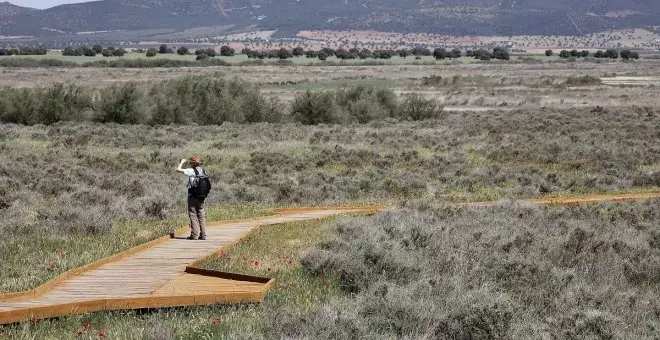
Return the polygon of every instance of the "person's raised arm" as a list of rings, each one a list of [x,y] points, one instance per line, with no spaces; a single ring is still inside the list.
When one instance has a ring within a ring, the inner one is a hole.
[[[176,171],[183,173],[184,173],[184,169],[182,167],[187,161],[186,159],[182,159],[180,162],[180,163],[176,169]]]

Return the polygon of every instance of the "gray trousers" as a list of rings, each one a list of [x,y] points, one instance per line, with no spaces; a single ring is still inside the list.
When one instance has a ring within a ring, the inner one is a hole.
[[[191,196],[188,196],[188,211],[192,228],[191,232],[191,236],[195,237],[206,236],[206,227],[204,207],[204,201],[195,198]]]

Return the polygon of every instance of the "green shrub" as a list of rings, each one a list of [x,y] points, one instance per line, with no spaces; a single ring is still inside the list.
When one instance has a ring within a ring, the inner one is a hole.
[[[430,100],[425,98],[421,95],[414,93],[406,96],[400,108],[400,118],[416,121],[437,118],[440,114],[443,108],[437,104],[434,100]]]
[[[144,109],[144,94],[136,82],[128,82],[128,83],[117,85],[113,85],[101,91],[98,116],[97,119],[102,122],[112,122],[122,124],[135,124],[144,123],[146,116]]]
[[[7,123],[23,124],[27,125],[34,124],[39,108],[39,103],[33,93],[34,90],[25,88],[22,89],[18,89],[5,86],[0,91],[0,122]]]
[[[79,65],[74,62],[51,58],[47,59],[21,58],[0,58],[0,67],[19,67],[26,68],[49,67],[75,67]]]
[[[314,92],[308,91],[303,94],[296,97],[292,105],[291,113],[295,120],[307,125],[340,123],[340,118],[339,109],[335,102],[335,95],[330,92]]]
[[[256,88],[238,80],[230,80],[206,77],[197,77],[193,76],[168,81],[152,89],[150,97],[154,97],[155,105],[154,114],[152,120],[152,124],[184,124],[192,122],[203,125],[220,124],[227,121],[239,123],[247,123],[267,121],[271,122],[280,121],[280,105],[277,101],[265,99]]]
[[[337,91],[335,99],[337,104],[346,116],[344,120],[349,122],[366,123],[371,121],[395,116],[398,109],[398,105],[396,100],[396,96],[391,90],[360,86],[350,88]]]
[[[37,121],[44,124],[52,124],[61,121],[78,121],[82,119],[82,111],[91,106],[91,98],[81,87],[71,84],[67,85],[61,84],[55,84],[54,86],[44,90],[42,97],[40,101],[40,106]]]
[[[75,85],[56,84],[49,88],[18,89],[7,87],[0,90],[0,122],[24,124],[52,124],[61,121],[74,121],[82,119],[82,113],[84,109],[91,107],[91,96],[82,88]]]

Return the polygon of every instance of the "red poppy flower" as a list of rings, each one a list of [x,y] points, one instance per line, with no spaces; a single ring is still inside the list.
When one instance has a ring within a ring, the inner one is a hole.
[[[98,336],[104,338],[106,336],[104,332],[99,332]]]
[[[259,266],[259,261],[257,260],[255,260],[254,263],[255,266]]]
[[[90,329],[89,328],[89,323],[86,323],[86,322],[82,324],[82,327],[86,330]]]
[[[327,286],[328,285],[328,281],[325,281],[324,279],[323,284]]]
[[[83,332],[81,331],[79,331],[74,334],[77,336],[82,336]]]
[[[38,319],[34,316],[31,316],[30,321],[32,322],[36,322],[37,320]]]

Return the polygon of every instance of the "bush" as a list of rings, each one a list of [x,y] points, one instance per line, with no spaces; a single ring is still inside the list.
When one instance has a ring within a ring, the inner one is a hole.
[[[314,92],[308,91],[301,95],[297,96],[292,104],[291,113],[295,120],[307,125],[340,123],[340,118],[339,109],[335,103],[335,97],[333,93],[329,92]]]
[[[406,96],[400,108],[400,112],[399,114],[401,118],[415,121],[438,118],[442,110],[442,108],[433,100],[426,99],[421,95],[414,93]]]
[[[56,84],[49,88],[19,89],[5,87],[0,92],[0,122],[9,123],[30,124],[51,124],[62,121],[67,121],[82,120],[82,111],[91,106],[91,98],[87,92],[82,88],[74,85]]]
[[[578,77],[574,77],[572,76],[568,78],[564,84],[571,86],[590,85],[594,85],[601,84],[601,79],[598,77],[593,76],[589,75],[585,75],[585,76]]]
[[[165,82],[151,90],[150,97],[154,99],[154,114],[151,120],[153,124],[180,124],[195,123],[204,125],[213,124],[221,124],[225,122],[246,123],[269,121],[274,122],[281,120],[281,104],[275,100],[268,100],[262,96],[256,88],[238,80],[230,80],[205,77],[186,77]]]
[[[344,117],[343,121],[352,122],[363,123],[395,116],[398,110],[398,105],[395,94],[389,90],[362,86],[358,86],[337,91],[335,99],[336,103],[343,113]]]
[[[78,67],[79,65],[74,62],[51,58],[45,59],[21,58],[0,58],[0,67],[28,68],[49,67]]]
[[[115,84],[101,91],[99,107],[99,114],[97,118],[100,122],[112,122],[122,124],[137,124],[144,123],[146,119],[146,115],[143,106],[144,94],[136,82],[129,82],[124,84]]]

